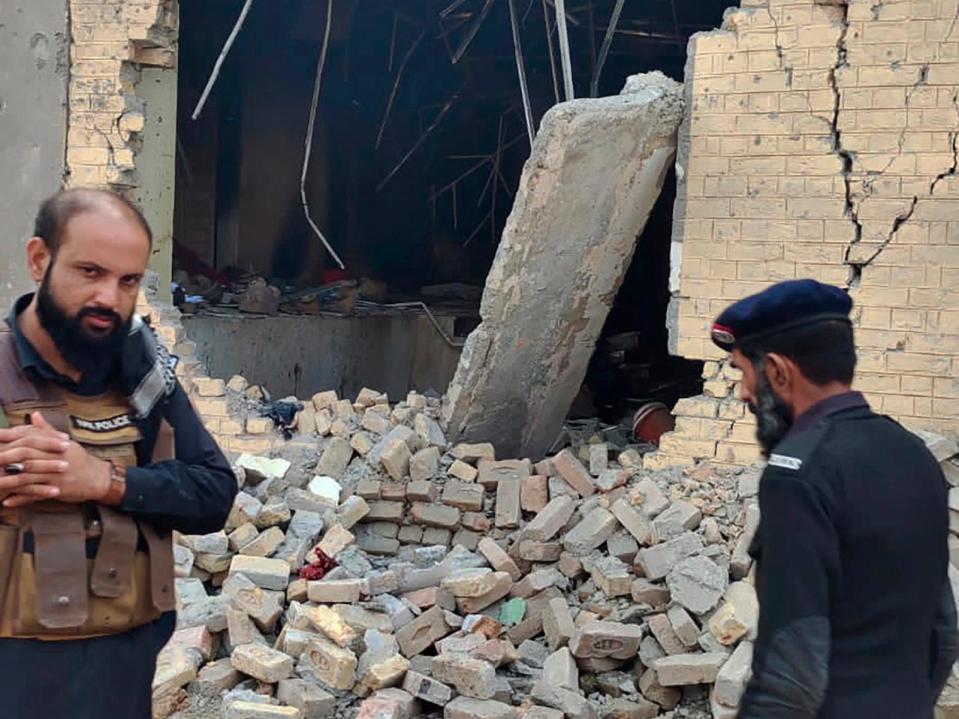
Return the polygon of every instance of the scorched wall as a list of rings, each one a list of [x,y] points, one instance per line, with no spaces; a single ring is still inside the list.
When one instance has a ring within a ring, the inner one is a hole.
[[[848,288],[853,297],[859,359],[858,389],[866,393],[874,408],[910,426],[954,433],[959,427],[959,183],[956,176],[959,121],[959,2],[955,0],[743,1],[741,8],[728,10],[721,30],[691,37],[686,71],[687,117],[681,132],[678,165],[680,189],[675,209],[671,320],[671,351],[684,357],[706,359],[704,395],[679,402],[677,432],[664,437],[660,452],[647,458],[650,467],[710,458],[723,463],[745,463],[758,457],[751,417],[735,397],[737,376],[708,338],[708,325],[728,303],[779,280],[809,277]]]

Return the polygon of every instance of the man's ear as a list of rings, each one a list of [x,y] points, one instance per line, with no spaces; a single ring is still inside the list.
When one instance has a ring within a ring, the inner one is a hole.
[[[787,358],[782,355],[775,353],[767,353],[763,366],[763,370],[772,389],[781,396],[789,393],[792,387],[792,375],[793,365]]]
[[[40,283],[45,275],[52,261],[52,256],[46,243],[42,238],[34,236],[29,239],[26,244],[26,249],[27,267],[31,277],[36,283]]]

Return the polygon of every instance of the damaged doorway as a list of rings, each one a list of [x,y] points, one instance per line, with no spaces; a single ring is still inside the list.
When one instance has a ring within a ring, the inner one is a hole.
[[[560,39],[553,0],[513,0],[515,24],[521,41],[529,102],[525,105],[520,92],[509,0],[334,1],[332,18],[321,0],[253,2],[198,118],[192,118],[220,51],[244,4],[239,1],[181,5],[174,265],[178,304],[185,310],[187,331],[215,376],[243,375],[278,395],[308,396],[318,389],[336,389],[348,397],[369,385],[397,397],[412,389],[442,393],[454,372],[463,339],[479,321],[479,298],[529,152],[527,115],[536,129],[543,114],[566,95]],[[645,232],[587,380],[587,410],[608,419],[630,407],[609,398],[654,399],[697,393],[698,369],[665,355],[665,314],[671,199],[666,189]],[[605,62],[599,63],[611,18],[620,1],[566,2],[571,80],[577,97],[587,97],[598,65],[598,95],[617,94],[629,74],[656,69],[681,80],[688,35],[713,27],[726,5],[710,2],[628,3],[617,21]],[[307,222],[300,194],[304,149],[319,58],[323,68],[304,190],[311,217],[345,266],[342,270]]]

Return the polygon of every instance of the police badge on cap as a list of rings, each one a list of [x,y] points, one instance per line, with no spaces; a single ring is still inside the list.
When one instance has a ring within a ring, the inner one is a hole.
[[[711,339],[718,346],[727,351],[775,333],[825,320],[839,320],[848,322],[853,301],[844,290],[809,279],[781,282],[731,305],[714,322],[711,329]]]

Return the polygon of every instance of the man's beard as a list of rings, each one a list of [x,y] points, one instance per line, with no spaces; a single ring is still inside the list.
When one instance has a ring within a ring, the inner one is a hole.
[[[792,426],[794,420],[792,412],[788,405],[773,390],[761,365],[757,369],[757,388],[755,401],[748,404],[749,409],[757,418],[757,437],[764,457],[768,458],[773,450],[786,435]]]
[[[37,315],[41,325],[51,338],[65,361],[84,376],[98,373],[102,374],[114,365],[122,350],[124,341],[129,332],[132,317],[125,320],[113,310],[85,307],[72,317],[58,303],[50,287],[50,265],[37,292]],[[114,324],[113,329],[103,334],[93,334],[83,327],[83,320],[87,317],[109,318]]]

